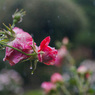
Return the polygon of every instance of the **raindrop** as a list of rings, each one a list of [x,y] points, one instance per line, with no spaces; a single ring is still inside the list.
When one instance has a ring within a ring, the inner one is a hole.
[[[33,69],[31,65],[30,68],[31,69]]]

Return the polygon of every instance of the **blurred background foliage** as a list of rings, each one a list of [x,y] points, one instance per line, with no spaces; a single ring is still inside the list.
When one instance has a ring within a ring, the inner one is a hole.
[[[2,0],[0,1],[1,7],[1,11],[2,13],[0,17],[0,24],[2,27],[2,22],[3,22],[7,24],[12,22],[11,16],[17,8],[20,9],[22,9],[23,8],[27,13],[25,17],[24,18],[23,23],[19,24],[18,26],[22,28],[26,31],[27,31],[34,36],[35,41],[39,44],[43,38],[49,35],[52,37],[52,41],[51,44],[54,44],[54,41],[58,39],[59,40],[61,41],[64,36],[68,36],[73,42],[74,40],[79,31],[84,32],[88,30],[87,27],[87,20],[85,15],[84,14],[84,13],[80,7],[75,4],[70,0],[36,0],[14,0],[16,1],[10,0]],[[37,39],[38,37],[39,39],[39,40]]]
[[[26,15],[25,15],[22,23],[16,25],[19,27],[31,34],[38,46],[40,43],[45,37],[50,35],[51,37],[50,47],[51,46],[55,46],[56,41],[62,41],[63,37],[67,36],[70,40],[72,49],[71,50],[73,56],[79,61],[86,58],[94,58],[95,52],[94,50],[95,46],[95,42],[94,38],[95,34],[95,26],[94,28],[95,20],[95,0],[0,0],[0,27],[1,29],[5,27],[1,24],[4,23],[7,25],[12,23],[12,15],[15,11],[17,9],[23,9],[26,11]],[[36,71],[35,70],[34,75],[31,76],[31,70],[29,70],[29,66],[30,66],[29,62],[24,63],[20,63],[16,65],[11,67],[6,61],[6,63],[2,61],[2,60],[4,56],[4,51],[0,51],[0,69],[5,68],[10,69],[14,69],[20,73],[24,79],[25,81],[24,88],[27,89],[35,88],[39,88],[42,81],[47,81],[49,80],[49,76],[54,72],[61,72],[60,69],[57,68],[53,66],[46,66],[40,63],[38,63],[38,67]]]

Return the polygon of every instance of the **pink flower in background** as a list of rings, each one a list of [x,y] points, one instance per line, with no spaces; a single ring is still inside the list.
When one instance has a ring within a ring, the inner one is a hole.
[[[81,74],[85,74],[87,72],[87,68],[84,66],[80,66],[77,70],[77,72]]]
[[[62,41],[63,44],[66,45],[70,42],[69,41],[68,37],[64,37]]]
[[[42,88],[44,89],[45,93],[49,93],[51,90],[55,90],[56,88],[56,87],[53,83],[49,82],[43,82],[41,85]]]
[[[32,47],[33,45],[33,40],[31,36],[32,35],[30,35],[26,32],[25,32],[21,29],[16,27],[12,30],[15,32],[15,39],[7,44],[18,49],[22,50],[24,52],[29,54],[33,52],[31,45]],[[22,53],[15,50],[11,48],[7,47],[6,48],[6,52],[4,60],[3,58],[4,61],[8,60],[10,65],[14,65],[23,59],[25,59],[29,57],[29,56],[22,54]]]
[[[61,74],[57,73],[54,73],[51,77],[51,81],[52,83],[63,82],[63,78]]]
[[[87,80],[89,78],[91,74],[87,67],[86,67],[83,65],[81,65],[77,70],[77,71],[79,74],[83,74]]]
[[[62,46],[58,51],[58,52],[55,62],[55,66],[56,66],[60,67],[62,64],[62,62],[67,53],[67,50],[65,46]]]
[[[57,53],[57,50],[56,49],[49,46],[48,45],[50,41],[50,37],[49,36],[45,38],[41,43],[38,50],[38,58],[40,62],[42,62],[47,65],[53,65],[55,61]],[[42,55],[41,53],[42,51]]]

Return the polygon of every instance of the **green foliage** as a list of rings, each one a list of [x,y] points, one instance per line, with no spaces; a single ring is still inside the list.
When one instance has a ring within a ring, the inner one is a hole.
[[[85,12],[86,15],[88,19],[89,26],[87,31],[78,33],[78,37],[75,39],[79,42],[78,43],[93,47],[95,47],[95,42],[94,38],[95,34],[95,25],[94,27],[95,23],[95,10],[94,12],[95,8],[95,0],[72,0],[82,7]]]
[[[23,23],[22,23],[18,26],[20,27],[34,35],[34,38],[38,45],[40,43],[43,38],[49,35],[50,35],[52,39],[51,44],[54,45],[54,41],[57,40],[63,40],[61,39],[65,36],[69,36],[69,37],[73,42],[74,40],[74,38],[78,32],[82,31],[86,31],[87,27],[87,21],[86,17],[85,17],[83,12],[80,7],[75,4],[75,3],[70,0],[37,0],[7,0],[2,0],[0,1],[1,7],[0,12],[3,14],[0,14],[0,22],[10,22],[10,23],[12,22],[10,16],[11,18],[12,13],[18,8],[21,9],[25,9],[27,15],[24,18]],[[2,7],[6,8],[2,10]],[[0,23],[1,24],[3,23]]]
[[[42,94],[41,90],[31,90],[33,91],[29,91],[24,94],[25,95],[42,95]]]

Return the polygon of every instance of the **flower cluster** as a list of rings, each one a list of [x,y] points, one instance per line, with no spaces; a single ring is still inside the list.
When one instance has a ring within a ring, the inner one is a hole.
[[[86,68],[88,67],[82,64],[83,65],[80,65],[77,69],[77,66],[76,66],[74,58],[72,57],[68,49],[67,48],[68,40],[66,36],[62,41],[62,45],[58,50],[57,59],[56,57],[55,64],[58,68],[59,67],[61,66],[63,73],[63,75],[61,75],[58,73],[54,73],[51,77],[51,78],[50,82],[43,82],[41,86],[44,89],[45,95],[89,95],[87,94],[92,95],[94,95],[95,93],[95,88],[94,88],[95,86],[94,81],[95,83],[95,79],[93,79],[94,75],[92,75],[91,69],[92,69],[92,65],[91,68]],[[61,64],[65,63],[64,65]],[[87,61],[86,63],[88,63]],[[62,67],[63,66],[63,69]]]
[[[23,81],[20,75],[15,70],[7,70],[7,69],[3,69],[0,74],[0,94],[3,95],[4,94],[4,95],[12,95],[13,94],[13,95],[22,95],[23,92],[23,88],[22,89]],[[5,89],[7,89],[5,90]],[[5,94],[4,93],[5,93]]]
[[[44,64],[49,65],[54,65],[55,60],[57,55],[57,51],[56,49],[49,46],[48,46],[50,42],[50,36],[46,37],[41,43],[40,46],[37,46],[33,39],[31,35],[21,29],[17,27],[15,27],[15,24],[21,20],[23,16],[24,14],[25,16],[25,11],[24,13],[22,9],[21,11],[16,11],[12,17],[13,17],[13,25],[9,25],[9,27],[4,24],[4,25],[7,29],[8,30],[3,29],[5,30],[0,31],[1,36],[0,39],[0,48],[6,47],[6,51],[5,58],[4,57],[3,61],[7,61],[6,60],[10,62],[8,63],[12,66],[18,63],[19,62],[27,60],[33,61],[31,60],[34,60],[36,65],[37,61],[43,62]],[[34,66],[36,66],[35,64]]]
[[[81,66],[77,69],[76,67],[72,66],[70,69],[71,76],[70,74],[66,74],[64,73],[62,77],[62,75],[58,73],[54,73],[51,77],[51,78],[50,82],[43,82],[41,85],[42,89],[43,88],[45,95],[75,95],[79,94],[81,95],[81,93],[91,93],[89,92],[91,88],[93,90],[91,87],[91,85],[89,81],[89,79],[91,75],[91,74],[88,69],[84,66]],[[69,78],[66,77],[69,76]],[[91,95],[93,94],[88,94]]]
[[[43,88],[46,95],[51,95],[53,93],[57,93],[57,88],[61,85],[63,84],[63,79],[62,75],[58,73],[54,73],[51,77],[51,81],[49,82],[43,82],[41,85],[42,89]]]

